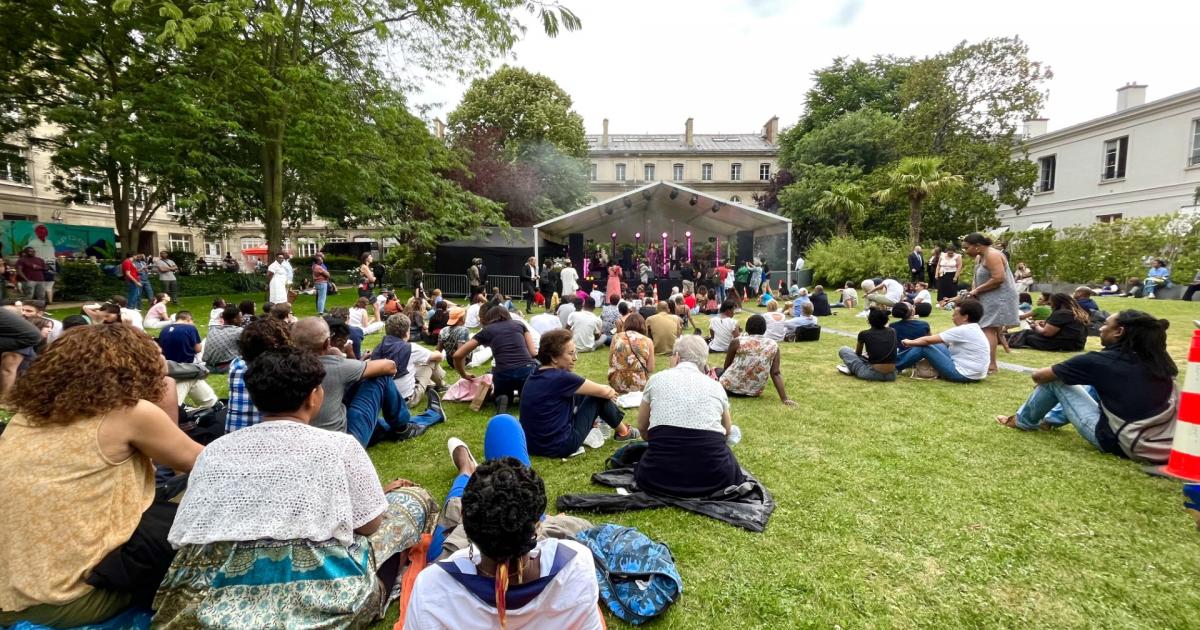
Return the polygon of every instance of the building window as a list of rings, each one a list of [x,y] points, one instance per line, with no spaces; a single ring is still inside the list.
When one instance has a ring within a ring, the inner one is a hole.
[[[597,181],[598,177],[598,163],[591,163],[590,166],[590,176],[589,174],[590,181]]]
[[[742,201],[741,200],[740,196],[735,195],[730,197],[730,201],[731,201],[735,203],[739,203]]]
[[[221,257],[220,247],[220,243],[205,240],[204,245],[204,254],[205,258],[213,259],[217,259]]]
[[[180,233],[169,233],[168,238],[168,251],[175,251],[192,252],[192,240],[190,234]]]
[[[317,244],[313,239],[307,238],[299,238],[295,254],[302,257],[310,257],[316,254],[318,250]]]
[[[28,184],[30,181],[28,173],[28,150],[16,146],[5,144],[0,144],[0,179],[21,184]]]
[[[1189,161],[1190,166],[1200,165],[1200,119],[1193,120],[1192,131],[1191,154]]]
[[[644,181],[655,181],[655,164],[644,164]]]
[[[1056,155],[1043,157],[1038,159],[1039,171],[1039,176],[1037,192],[1048,192],[1053,191],[1055,187],[1056,165]]]
[[[626,165],[622,163],[615,164],[615,177],[616,181],[626,181]]]
[[[761,163],[760,168],[759,177],[761,181],[766,181],[770,180],[771,176],[771,163]]]
[[[701,167],[701,177],[702,181],[712,181],[713,169],[713,165],[710,163],[704,163]]]
[[[96,178],[79,175],[74,179],[78,195],[82,202],[91,205],[97,205],[102,203],[101,199],[104,195],[104,185],[100,180]]]
[[[730,181],[740,181],[742,178],[742,165],[739,163],[732,163],[730,169]]]
[[[1109,140],[1104,143],[1103,167],[1102,180],[1125,178],[1128,143],[1128,135],[1118,138]]]
[[[264,245],[264,239],[257,237],[242,237],[240,240],[240,249],[243,250],[251,249],[260,247]]]
[[[673,181],[683,181],[684,177],[684,164],[673,164]]]
[[[1104,223],[1111,223],[1123,219],[1123,213],[1112,213],[1110,214],[1098,215],[1096,218],[1097,222]]]

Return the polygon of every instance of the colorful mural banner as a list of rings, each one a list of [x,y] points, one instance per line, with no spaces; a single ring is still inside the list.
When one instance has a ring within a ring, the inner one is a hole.
[[[110,228],[25,221],[1,221],[0,226],[0,241],[5,256],[15,256],[26,247],[33,247],[37,255],[42,258],[94,256],[98,258],[113,258],[116,240],[114,230]]]

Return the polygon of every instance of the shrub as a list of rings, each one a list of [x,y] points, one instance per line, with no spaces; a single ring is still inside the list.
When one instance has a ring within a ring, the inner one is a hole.
[[[179,270],[179,275],[188,276],[196,274],[197,253],[179,250],[173,250],[168,253],[170,257],[175,263]]]
[[[361,264],[360,260],[352,256],[334,255],[326,255],[324,259],[325,265],[331,272],[338,271],[344,271],[355,269]],[[309,276],[313,262],[313,257],[293,257],[290,261],[294,270],[297,272],[304,270]]]
[[[114,294],[124,294],[124,285],[119,279],[105,272],[100,265],[89,262],[64,261],[59,263],[58,272],[55,278],[55,291],[57,299],[68,300],[88,300],[99,299]]]
[[[907,256],[909,249],[903,241],[877,237],[858,239],[850,237],[835,237],[817,242],[808,249],[806,259],[806,268],[811,267],[814,275],[814,282],[828,286],[840,286],[848,280],[856,285],[866,278],[883,276],[903,280],[907,278]]]

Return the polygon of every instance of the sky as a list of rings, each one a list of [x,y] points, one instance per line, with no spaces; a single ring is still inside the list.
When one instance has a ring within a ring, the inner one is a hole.
[[[779,116],[782,128],[794,124],[801,114],[812,72],[840,56],[867,58],[877,55],[926,56],[951,49],[960,41],[1017,35],[1029,44],[1031,58],[1049,65],[1055,77],[1045,85],[1050,95],[1044,113],[1052,131],[1116,111],[1116,88],[1133,81],[1148,85],[1147,101],[1200,87],[1200,64],[1196,63],[1200,3],[1193,0],[1094,0],[1007,0],[1001,3],[966,0],[562,0],[582,19],[583,29],[549,38],[534,24],[505,61],[547,75],[570,94],[589,134],[599,134],[604,117],[610,120],[610,133],[682,133],[686,118],[695,118],[695,133],[757,133],[771,116]],[[444,118],[456,105],[468,85],[449,79],[439,85],[429,84],[412,97],[415,104],[431,106],[426,116]]]

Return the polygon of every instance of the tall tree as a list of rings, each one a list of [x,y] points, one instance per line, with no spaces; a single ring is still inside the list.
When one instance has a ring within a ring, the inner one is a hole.
[[[128,253],[141,248],[141,231],[162,207],[189,194],[199,184],[191,161],[206,136],[219,136],[223,130],[191,97],[187,78],[179,70],[178,57],[154,43],[160,20],[156,11],[146,5],[116,11],[110,3],[100,0],[0,0],[0,95],[0,111],[4,112],[5,131],[23,133],[29,142],[52,152],[53,184],[67,201],[111,204],[121,248]]]
[[[804,115],[793,129],[798,138],[844,115],[867,107],[895,116],[902,112],[903,104],[899,92],[907,77],[909,68],[914,61],[910,58],[887,56],[877,56],[869,61],[841,57],[834,59],[831,65],[813,72],[813,84],[806,94]]]
[[[578,17],[556,3],[513,0],[276,0],[267,3],[242,0],[198,1],[185,10],[169,0],[158,3],[166,18],[159,38],[173,41],[181,48],[192,47],[195,62],[220,99],[236,104],[244,142],[256,148],[261,188],[262,214],[269,249],[282,249],[284,215],[289,193],[285,186],[297,137],[329,145],[324,134],[331,128],[352,131],[355,124],[367,124],[362,111],[369,108],[389,65],[383,55],[386,45],[402,50],[406,73],[441,74],[451,67],[463,77],[484,70],[494,56],[508,52],[524,29],[517,14],[528,11],[538,15],[547,34],[580,28]],[[354,101],[342,98],[347,92],[361,97]],[[127,6],[134,0],[117,0]]]
[[[950,190],[962,183],[963,177],[941,170],[942,159],[934,157],[905,157],[889,174],[889,186],[878,191],[873,195],[881,202],[886,203],[894,199],[906,199],[909,205],[909,244],[920,244],[922,221],[922,206],[929,199],[940,192]]]
[[[471,152],[474,180],[466,185],[473,191],[505,204],[505,213],[512,225],[528,225],[582,205],[588,197],[585,135],[582,117],[572,110],[571,97],[550,78],[521,68],[506,65],[491,75],[474,81],[458,106],[448,117],[449,132],[455,145]]]
[[[814,212],[832,218],[836,226],[835,231],[837,236],[844,237],[848,235],[850,222],[855,218],[860,217],[864,214],[869,200],[865,191],[858,184],[838,184],[830,189],[823,192],[820,198],[813,206]]]

